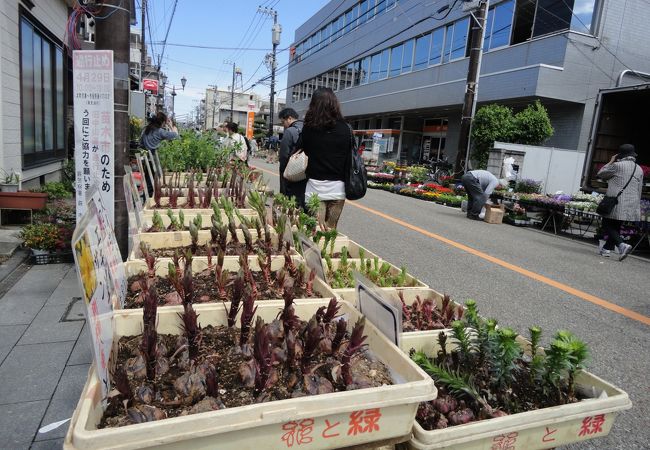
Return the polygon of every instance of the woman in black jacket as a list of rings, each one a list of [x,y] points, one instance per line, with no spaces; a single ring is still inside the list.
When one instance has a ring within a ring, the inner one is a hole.
[[[319,221],[329,229],[336,229],[345,201],[345,178],[346,168],[350,165],[352,132],[350,127],[344,120],[340,109],[340,105],[333,91],[329,88],[320,88],[313,92],[309,108],[305,115],[302,133],[302,149],[309,158],[306,173],[308,180],[305,192],[306,199],[313,195],[317,195],[320,200]]]

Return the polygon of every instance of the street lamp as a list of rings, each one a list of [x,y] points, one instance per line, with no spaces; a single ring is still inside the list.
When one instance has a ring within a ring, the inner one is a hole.
[[[183,76],[181,79],[182,88],[184,91],[185,84],[186,86],[187,79]]]
[[[175,85],[174,87],[173,85],[171,94],[172,98],[172,103],[171,107],[172,115],[172,119],[174,116],[174,111],[175,97],[177,94],[175,90]]]

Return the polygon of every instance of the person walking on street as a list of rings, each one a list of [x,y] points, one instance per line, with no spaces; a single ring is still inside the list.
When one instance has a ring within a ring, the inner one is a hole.
[[[482,209],[487,202],[490,196],[498,184],[498,180],[493,174],[486,170],[473,170],[466,173],[461,177],[461,181],[467,193],[468,197],[467,218],[474,220],[481,220],[479,217]]]
[[[308,162],[306,173],[308,179],[305,194],[306,199],[316,194],[320,200],[320,206],[318,214],[319,222],[329,229],[336,229],[345,201],[345,174],[351,163],[351,154],[352,132],[350,127],[345,121],[340,108],[340,104],[331,88],[319,88],[313,93],[308,110],[305,115],[301,139],[298,145],[308,157]]]
[[[289,160],[290,156],[299,150],[297,146],[303,126],[303,121],[298,119],[298,114],[293,108],[286,108],[279,112],[279,117],[284,129],[284,133],[280,143],[279,160],[280,188],[280,192],[288,197],[295,197],[298,206],[304,209],[305,203],[305,192],[307,179],[296,182],[292,182],[284,178],[283,174]]]
[[[601,256],[609,257],[612,251],[616,248],[620,254],[619,260],[624,260],[632,248],[630,244],[624,243],[619,233],[622,223],[626,221],[639,221],[641,217],[640,212],[640,202],[643,185],[643,172],[640,166],[635,163],[637,155],[634,146],[630,144],[624,144],[619,147],[618,153],[614,155],[606,165],[602,167],[598,173],[597,177],[608,182],[606,197],[618,197],[618,202],[610,213],[602,216],[602,229],[607,238],[605,245],[600,251]]]
[[[238,124],[233,122],[226,122],[225,127],[227,135],[223,142],[225,146],[234,148],[234,159],[241,161],[245,163],[247,160],[248,153],[246,141],[242,135],[238,133]]]

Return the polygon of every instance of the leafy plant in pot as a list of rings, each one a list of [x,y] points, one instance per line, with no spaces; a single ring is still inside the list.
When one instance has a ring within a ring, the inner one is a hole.
[[[2,172],[2,182],[0,182],[0,192],[17,192],[20,188],[20,173],[16,172],[12,169],[8,174],[4,169],[0,169]]]
[[[51,223],[39,223],[25,226],[21,232],[21,237],[24,241],[24,245],[31,249],[33,255],[46,255],[58,249],[62,249],[66,246],[65,242],[66,238],[61,236],[61,230],[59,226]]]

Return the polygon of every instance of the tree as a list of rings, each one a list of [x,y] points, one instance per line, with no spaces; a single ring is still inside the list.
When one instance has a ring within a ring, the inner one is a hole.
[[[554,130],[551,123],[546,109],[538,99],[535,103],[530,105],[525,109],[517,113],[514,117],[514,132],[512,138],[515,143],[531,145],[540,145],[554,134]]]
[[[475,115],[472,126],[472,139],[474,150],[471,158],[477,162],[479,168],[483,168],[487,167],[489,153],[492,148],[494,141],[502,141],[507,142],[511,141],[514,131],[514,121],[512,110],[508,107],[496,104],[492,104],[481,107]]]
[[[260,139],[264,138],[267,134],[268,129],[266,123],[265,119],[260,115],[255,117],[253,126],[254,134],[254,139]]]

